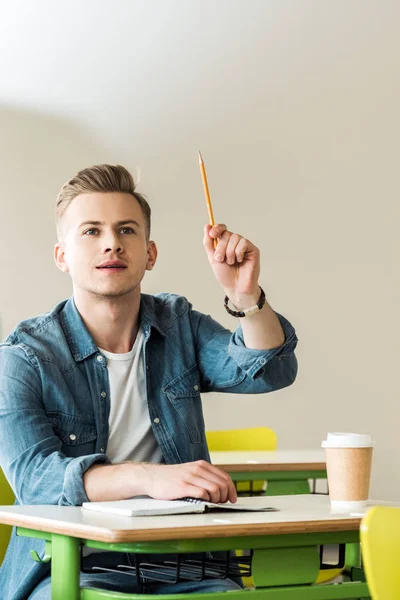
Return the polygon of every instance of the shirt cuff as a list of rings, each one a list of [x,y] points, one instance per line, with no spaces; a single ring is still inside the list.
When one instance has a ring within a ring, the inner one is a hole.
[[[65,471],[63,493],[58,504],[69,506],[80,506],[84,502],[90,501],[86,494],[83,482],[83,475],[92,465],[96,463],[111,464],[105,454],[100,453],[76,458],[70,461]]]
[[[285,356],[293,355],[298,341],[294,328],[288,320],[277,312],[276,314],[279,320],[285,335],[285,342],[280,346],[276,348],[268,350],[258,350],[247,348],[245,345],[241,325],[233,334],[229,346],[228,352],[238,365],[242,369],[252,378],[257,378],[259,371],[264,369],[265,365],[275,357],[282,358]]]

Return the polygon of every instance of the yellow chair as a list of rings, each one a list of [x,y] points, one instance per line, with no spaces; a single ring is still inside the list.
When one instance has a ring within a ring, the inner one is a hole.
[[[217,431],[206,431],[206,438],[210,452],[225,451],[259,451],[276,450],[277,446],[277,435],[272,429],[265,427],[236,429]],[[238,492],[262,492],[265,488],[265,482],[261,481],[255,481],[251,482],[237,482],[237,488]],[[325,583],[339,576],[343,570],[339,568],[331,568],[333,569],[320,570],[316,583]],[[286,493],[291,493],[296,487],[282,486],[282,482],[271,482],[270,487],[273,495],[276,490],[279,494]],[[244,584],[249,587],[253,584],[251,578],[243,578]],[[307,488],[307,484],[300,487],[300,493],[307,493],[307,489],[302,489],[303,487]]]
[[[9,505],[13,504],[15,498],[13,493],[1,469],[0,470],[0,505]],[[4,525],[0,525],[0,565],[1,565],[8,545],[12,527]]]
[[[273,430],[266,427],[251,428],[216,431],[210,431],[206,432],[207,443],[210,451],[267,451],[276,450],[277,446],[277,438],[276,434]],[[310,487],[307,480],[279,480],[275,478],[268,482],[265,494],[274,496],[279,495],[306,494],[310,492]],[[238,482],[236,486],[239,493],[250,494],[253,492],[260,493],[265,491],[266,481]]]
[[[277,446],[277,438],[276,434],[273,430],[266,427],[258,427],[256,428],[235,429],[218,431],[207,431],[206,436],[208,447],[211,452],[218,451],[260,451],[275,450]],[[249,492],[262,492],[265,487],[265,482],[261,481],[246,482],[238,482],[236,486],[239,493]]]
[[[400,596],[400,508],[380,506],[371,508],[361,522],[361,543],[363,562],[365,572],[370,592],[373,600],[398,600]]]
[[[275,450],[277,446],[277,438],[276,434],[273,430],[266,427],[257,427],[253,428],[235,429],[217,431],[207,431],[206,434],[207,441],[210,451],[258,451]]]
[[[214,431],[207,431],[206,436],[208,447],[211,452],[224,451],[256,451],[275,450],[277,446],[277,438],[276,434],[273,430],[266,427],[237,429]],[[266,482],[260,481],[244,482],[236,482],[236,488],[239,493],[263,492]],[[253,581],[251,577],[242,577],[243,584],[247,587],[253,587]],[[235,552],[239,556],[243,555],[242,549]]]

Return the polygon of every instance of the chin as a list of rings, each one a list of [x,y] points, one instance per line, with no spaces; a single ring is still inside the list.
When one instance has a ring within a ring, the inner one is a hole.
[[[113,298],[121,297],[126,295],[130,293],[134,290],[136,286],[128,286],[130,287],[118,288],[114,288],[101,290],[97,290],[95,293],[100,296],[104,297]]]

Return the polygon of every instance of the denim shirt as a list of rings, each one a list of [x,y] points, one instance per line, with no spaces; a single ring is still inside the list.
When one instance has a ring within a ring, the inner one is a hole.
[[[15,493],[17,504],[56,504],[66,506],[79,505],[88,500],[83,483],[83,474],[95,463],[107,463],[107,443],[109,430],[110,392],[106,357],[100,352],[82,320],[72,298],[57,305],[51,312],[22,322],[0,346],[0,464]],[[254,394],[270,392],[290,385],[296,378],[297,362],[294,353],[297,341],[293,327],[284,317],[277,315],[285,333],[285,342],[281,347],[270,350],[255,350],[246,348],[240,326],[233,334],[210,317],[194,310],[184,297],[169,294],[141,295],[140,321],[143,328],[148,407],[154,435],[167,465],[209,459],[200,393],[211,391]],[[36,549],[40,557],[44,555],[44,542],[16,536],[14,528],[5,559],[0,569],[0,592],[2,600],[22,600],[30,594],[39,581],[49,573],[49,565],[36,563],[30,559],[29,550]]]

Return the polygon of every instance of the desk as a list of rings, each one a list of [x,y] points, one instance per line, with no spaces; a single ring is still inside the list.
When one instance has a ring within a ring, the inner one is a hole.
[[[22,506],[0,507],[0,522],[17,526],[19,535],[42,538],[47,541],[47,551],[51,554],[52,600],[96,600],[103,597],[91,589],[79,594],[80,545],[108,550],[139,553],[181,553],[241,549],[253,549],[253,578],[256,590],[232,592],[238,600],[249,600],[249,593],[258,600],[326,600],[360,598],[369,598],[367,583],[353,582],[343,584],[311,585],[318,575],[319,563],[318,544],[358,543],[360,518],[347,514],[331,514],[328,496],[323,495],[271,496],[270,501],[280,512],[222,512],[205,514],[132,518],[85,511],[79,507],[45,506]],[[265,504],[265,498],[254,497],[238,499],[240,503],[259,505]],[[194,595],[197,600],[222,600],[221,594]],[[107,597],[146,600],[142,595],[116,595]],[[173,600],[183,600],[182,596],[175,595]],[[161,597],[165,600],[172,599],[172,595]]]
[[[266,495],[276,495],[296,493],[306,493],[310,492],[308,480],[327,479],[324,449],[317,450],[288,450],[266,451],[248,451],[210,452],[211,462],[215,465],[228,472],[235,482],[243,481],[264,480],[268,482]]]

